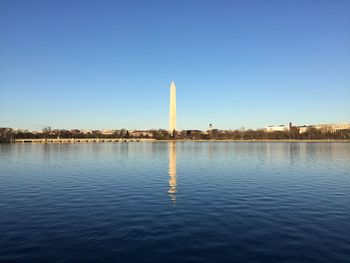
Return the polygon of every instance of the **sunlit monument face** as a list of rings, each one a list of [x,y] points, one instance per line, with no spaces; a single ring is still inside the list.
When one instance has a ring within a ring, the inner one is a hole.
[[[174,82],[173,80],[170,86],[170,102],[169,121],[169,134],[170,132],[173,136],[173,133],[176,129],[176,87]]]

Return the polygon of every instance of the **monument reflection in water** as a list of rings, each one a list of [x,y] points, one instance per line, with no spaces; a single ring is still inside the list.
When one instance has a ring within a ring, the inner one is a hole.
[[[169,142],[168,144],[168,148],[169,166],[169,188],[168,192],[172,202],[175,203],[176,203],[176,193],[177,189],[176,188],[177,184],[176,171],[176,143],[174,142]]]

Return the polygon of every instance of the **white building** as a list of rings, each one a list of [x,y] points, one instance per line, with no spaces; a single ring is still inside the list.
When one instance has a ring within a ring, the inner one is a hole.
[[[151,131],[145,130],[131,130],[133,131],[129,131],[130,135],[133,137],[153,137],[153,133]]]
[[[268,132],[283,131],[289,131],[289,125],[280,125],[276,126],[267,126],[263,128]]]
[[[100,132],[104,135],[110,135],[114,134],[115,130],[109,129],[104,129]]]
[[[337,124],[332,126],[332,131],[334,132],[344,130],[350,130],[350,123],[345,123],[341,124]]]
[[[323,132],[336,132],[338,131],[350,129],[350,124],[348,123],[345,123],[341,124],[324,124],[312,125],[311,127],[315,128],[322,131]]]
[[[305,126],[298,126],[299,133],[305,133],[310,126],[309,126],[303,125]]]
[[[341,124],[326,124],[308,125],[298,126],[299,133],[306,133],[309,128],[313,128],[321,131],[322,132],[337,132],[343,130],[350,130],[350,123],[345,123]]]

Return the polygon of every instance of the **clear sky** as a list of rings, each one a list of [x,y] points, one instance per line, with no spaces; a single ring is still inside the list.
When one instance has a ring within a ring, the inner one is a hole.
[[[267,125],[293,123],[304,124],[350,122],[350,0],[322,0],[262,1],[258,0],[226,1],[88,1],[68,0],[32,1],[0,0],[0,126],[39,129],[46,125],[56,128],[78,128],[82,129],[123,128],[131,129],[168,128],[169,85],[173,79],[177,85],[178,129],[206,129],[211,122],[218,129],[257,128]]]

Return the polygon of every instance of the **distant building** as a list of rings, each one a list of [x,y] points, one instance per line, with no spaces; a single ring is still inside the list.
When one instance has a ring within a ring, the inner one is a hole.
[[[92,132],[92,130],[88,129],[90,130],[81,130],[79,131],[83,134],[91,134]]]
[[[151,131],[145,130],[133,130],[129,132],[130,136],[135,137],[153,137],[153,133]]]
[[[265,131],[268,132],[283,131],[289,131],[290,127],[289,125],[279,125],[277,126],[268,126],[264,127]]]
[[[319,130],[324,133],[327,132],[336,132],[344,130],[350,130],[350,123],[336,124],[321,124],[311,125],[293,126],[290,122],[289,125],[268,126],[264,128],[266,132],[285,131],[290,131],[302,133],[308,132],[306,131],[311,128]]]
[[[299,126],[298,125],[299,133],[305,133],[310,126],[302,125],[304,126]]]
[[[26,129],[14,128],[12,131],[15,133],[27,133],[28,131],[28,129]]]
[[[115,133],[115,130],[109,129],[103,129],[101,133],[104,135],[111,135]]]
[[[350,130],[350,123],[345,123],[341,124],[337,124],[332,127],[332,128],[334,132],[344,130]]]
[[[300,134],[301,133],[306,133],[309,128],[313,128],[321,131],[322,132],[338,132],[344,130],[350,130],[350,123],[345,123],[341,124],[323,124],[311,125],[305,126],[307,125],[299,126],[298,126]]]
[[[204,131],[202,131],[202,133],[207,135],[212,133],[213,129],[213,126],[211,122],[208,127],[208,130]]]

